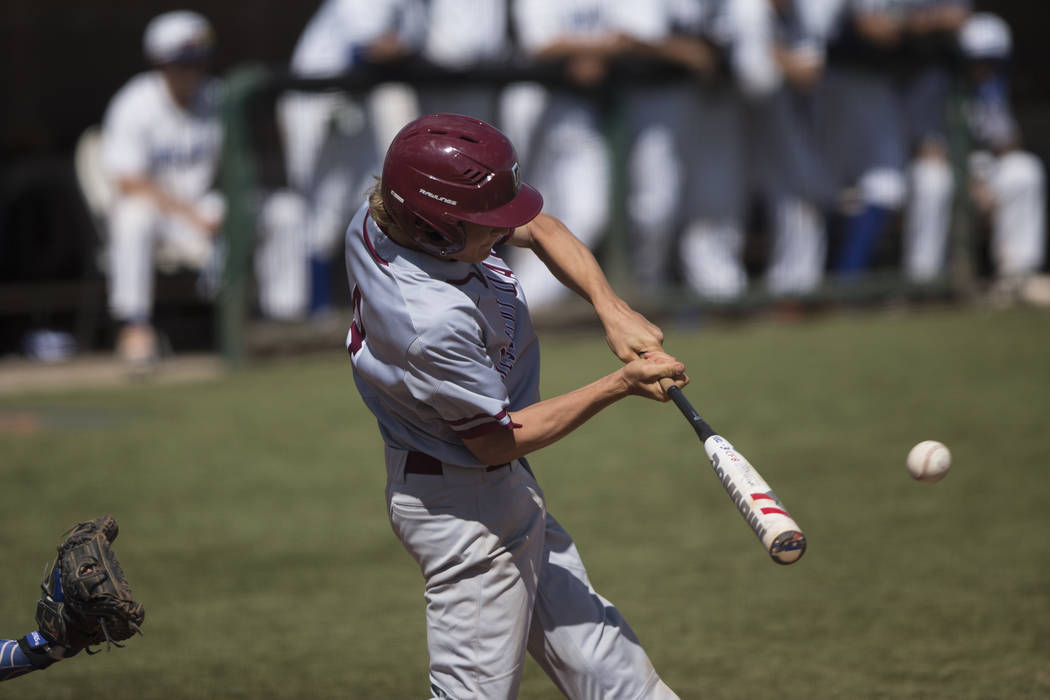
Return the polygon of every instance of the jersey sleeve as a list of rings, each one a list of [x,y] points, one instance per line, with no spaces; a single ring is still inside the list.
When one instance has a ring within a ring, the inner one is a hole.
[[[101,151],[102,167],[109,176],[114,177],[143,176],[148,174],[149,165],[146,138],[146,125],[142,119],[147,112],[136,98],[136,92],[125,89],[115,95],[105,114],[102,127]]]
[[[509,398],[506,386],[483,345],[480,329],[469,324],[451,322],[433,325],[414,340],[408,349],[406,383],[413,397],[434,409],[460,439],[476,437],[492,431],[520,427],[513,423],[508,412]]]

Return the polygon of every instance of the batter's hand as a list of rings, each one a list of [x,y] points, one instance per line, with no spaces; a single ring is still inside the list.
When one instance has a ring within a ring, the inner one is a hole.
[[[624,363],[628,363],[649,352],[662,352],[663,333],[661,329],[622,302],[599,315],[605,329],[607,344],[615,355]]]
[[[671,378],[680,389],[689,383],[684,364],[662,351],[643,353],[641,358],[627,363],[621,370],[629,394],[641,396],[663,402],[669,401],[669,397],[660,384],[662,378]]]

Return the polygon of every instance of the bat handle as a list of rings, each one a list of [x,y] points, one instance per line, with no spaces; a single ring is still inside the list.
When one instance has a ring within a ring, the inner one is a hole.
[[[676,385],[672,379],[664,377],[658,381],[669,398],[674,402],[681,412],[688,420],[702,442],[716,433],[703,419],[695,408],[689,401],[682,390]]]

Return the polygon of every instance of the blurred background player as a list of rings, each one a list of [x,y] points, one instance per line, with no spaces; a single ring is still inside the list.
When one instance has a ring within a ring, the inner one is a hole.
[[[642,3],[620,0],[613,3],[615,31],[621,34],[627,49],[619,58],[617,68],[620,76],[633,68],[643,72],[621,83],[618,93],[625,122],[628,147],[626,166],[626,208],[630,264],[636,285],[644,295],[655,298],[673,287],[674,249],[681,220],[686,165],[683,155],[697,121],[690,79],[709,78],[715,71],[715,53],[707,43],[688,34],[699,20],[701,3],[664,0]],[[660,73],[666,74],[667,80],[651,80]]]
[[[512,138],[519,139],[520,132],[530,132],[522,159],[523,176],[546,193],[546,212],[557,217],[592,251],[599,245],[608,223],[611,176],[611,159],[605,138],[599,92],[608,76],[610,62],[624,47],[615,27],[607,0],[516,0],[512,5],[514,28],[522,53],[536,63],[554,62],[564,70],[567,86],[514,93],[515,109],[535,116],[534,124],[511,126]],[[534,312],[540,312],[566,297],[567,291],[550,273],[546,266],[529,251],[514,251],[511,262]]]
[[[693,43],[710,51],[696,91],[696,115],[682,150],[688,153],[687,171],[686,222],[680,246],[681,264],[686,285],[701,298],[722,301],[736,299],[750,285],[744,257],[751,204],[761,204],[769,242],[765,258],[764,287],[776,296],[805,294],[814,290],[824,278],[826,235],[823,212],[834,191],[817,142],[814,95],[824,71],[824,33],[813,3],[801,0],[703,0],[691,4],[697,21],[689,23]]]
[[[414,92],[399,85],[384,84],[358,99],[343,92],[288,93],[278,104],[289,183],[306,197],[309,209],[306,238],[310,277],[309,312],[320,316],[331,309],[331,265],[342,256],[336,254],[356,203],[373,184],[373,176],[379,172],[382,152],[398,127],[419,113]],[[423,4],[418,0],[326,0],[308,22],[294,49],[290,67],[295,76],[314,78],[346,76],[371,71],[406,59],[418,50],[424,26]]]
[[[828,27],[828,67],[818,93],[819,130],[826,160],[837,188],[847,195],[843,203],[846,212],[832,266],[834,272],[843,277],[854,277],[868,270],[878,243],[903,205],[906,187],[904,174],[907,152],[895,79],[902,56],[900,49],[904,28],[905,0],[845,0],[837,5],[831,2],[825,16]]]
[[[101,164],[106,175],[116,182],[116,194],[108,215],[108,262],[110,307],[113,318],[122,324],[117,339],[118,356],[134,364],[149,363],[158,357],[157,337],[151,322],[154,246],[160,259],[198,269],[204,268],[214,256],[216,239],[225,210],[221,197],[212,191],[221,147],[221,129],[218,112],[219,84],[207,75],[207,64],[215,39],[209,21],[195,12],[179,11],[155,16],[144,32],[144,53],[155,69],[135,76],[117,92],[110,103],[103,122]]]
[[[219,105],[221,85],[206,73],[215,38],[209,21],[195,12],[173,11],[153,18],[144,32],[144,52],[155,69],[135,76],[114,95],[103,120],[100,165],[104,175],[114,183],[115,195],[106,215],[111,314],[121,325],[117,340],[117,355],[134,366],[145,366],[159,358],[157,336],[152,323],[154,260],[159,267],[200,269],[202,292],[213,297],[221,284],[223,257],[219,236],[225,213],[224,199],[214,188],[222,141]],[[259,240],[255,242],[259,308],[269,318],[288,318],[300,314],[305,302],[302,255],[297,250],[304,207],[300,198],[286,190],[261,194],[258,201]]]
[[[929,281],[943,272],[947,249],[946,245],[951,224],[952,202],[955,186],[949,155],[947,118],[953,81],[958,67],[958,32],[971,12],[969,0],[912,0],[905,13],[905,33],[902,44],[905,59],[899,87],[906,142],[911,158],[907,172],[907,195],[902,224],[902,263],[904,274],[913,281]]]
[[[767,291],[776,296],[793,296],[813,292],[823,280],[826,260],[827,236],[824,214],[834,200],[834,186],[827,174],[816,131],[815,95],[825,70],[825,50],[823,33],[809,6],[821,0],[768,0],[770,56],[777,76],[776,84],[767,95],[760,95],[751,101],[754,139],[749,157],[752,184],[763,197],[769,239],[765,283]]]
[[[686,286],[700,298],[719,301],[733,300],[746,290],[748,281],[743,259],[745,240],[745,221],[750,185],[747,159],[750,133],[747,123],[752,101],[766,97],[777,87],[780,78],[772,56],[772,27],[767,0],[701,0],[698,20],[692,28],[694,40],[706,43],[714,53],[716,70],[698,82],[694,95],[695,122],[688,131],[683,147],[688,166],[685,195],[685,223],[679,248],[682,273]]]
[[[1020,128],[1012,112],[1009,88],[1009,61],[1013,48],[1010,27],[997,15],[982,12],[974,14],[960,31],[959,40],[968,62],[969,93],[967,109],[968,120],[975,148],[970,162],[971,192],[979,211],[986,215],[990,226],[990,254],[995,282],[993,286],[993,300],[1006,305],[1020,297],[1044,304],[1050,304],[1045,290],[1046,282],[1037,277],[1046,260],[1046,181],[1045,166],[1037,156],[1022,149]]]
[[[916,281],[929,281],[942,271],[944,244],[950,223],[953,182],[948,158],[946,117],[956,53],[954,35],[969,13],[969,0],[847,0],[831,12],[831,62],[826,88],[821,90],[820,113],[828,160],[840,189],[849,194],[845,200],[846,214],[833,267],[841,276],[852,277],[870,269],[885,233],[893,227],[902,209],[902,265],[905,275]]]

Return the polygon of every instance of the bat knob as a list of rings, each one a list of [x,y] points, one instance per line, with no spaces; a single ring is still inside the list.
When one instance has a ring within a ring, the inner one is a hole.
[[[796,530],[791,530],[780,533],[771,544],[769,550],[770,555],[775,562],[782,565],[792,564],[803,556],[806,550],[806,539],[804,534]]]

